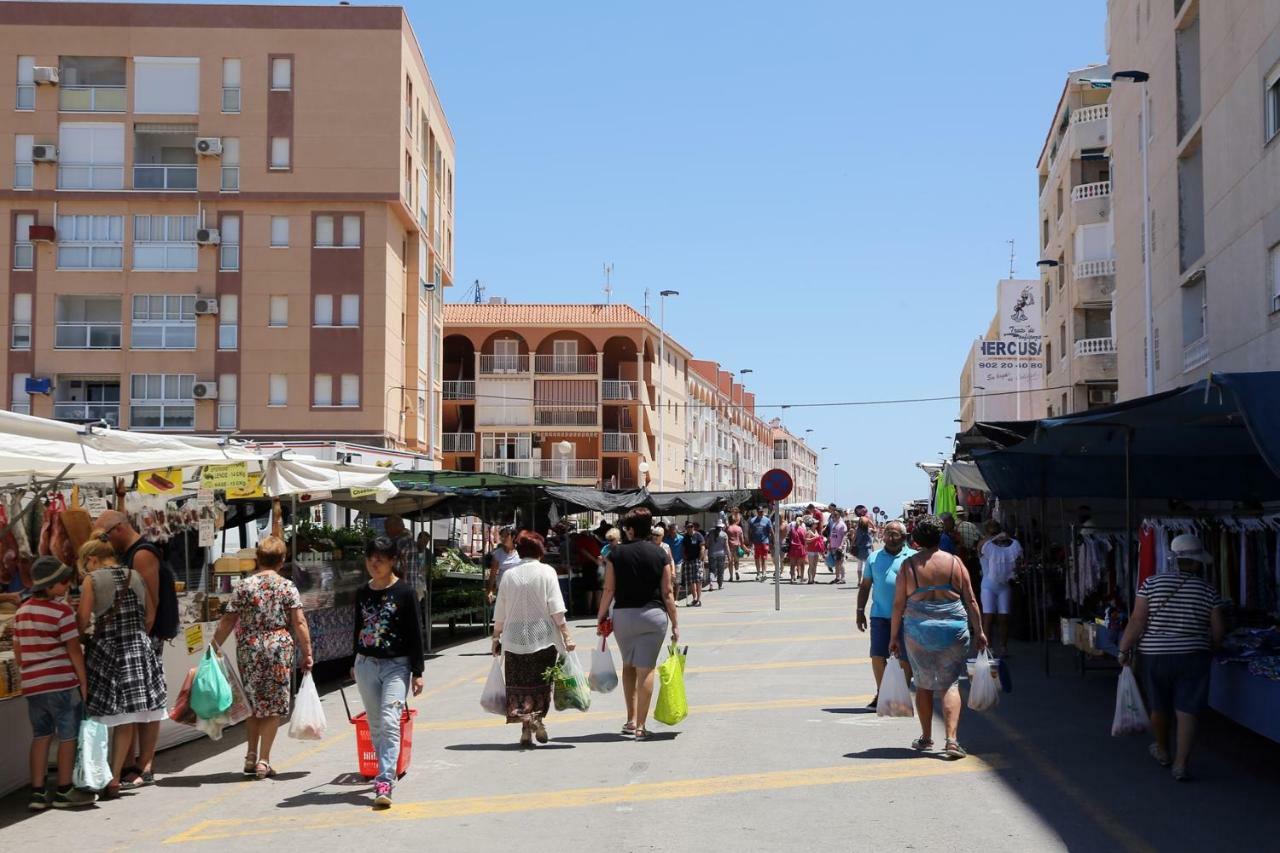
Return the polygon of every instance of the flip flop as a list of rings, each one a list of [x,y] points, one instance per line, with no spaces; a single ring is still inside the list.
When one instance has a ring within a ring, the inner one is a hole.
[[[1171,766],[1171,760],[1165,750],[1161,748],[1159,744],[1151,743],[1148,751],[1152,758],[1162,767],[1167,767]]]
[[[958,760],[967,757],[968,753],[960,746],[956,740],[946,739],[944,749],[944,753],[950,760]]]

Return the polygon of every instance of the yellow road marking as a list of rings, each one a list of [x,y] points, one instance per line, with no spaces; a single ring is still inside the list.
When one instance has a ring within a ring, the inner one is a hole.
[[[711,627],[748,627],[762,625],[804,624],[831,623],[848,623],[852,624],[856,608],[851,604],[848,617],[828,617],[806,618],[753,619],[749,620],[713,622],[690,621],[687,626],[700,629]]]
[[[866,635],[848,634],[812,635],[781,637],[754,637],[728,640],[718,643],[714,642],[707,644],[714,646],[732,646],[793,643],[838,640],[849,640],[861,638],[866,640]]]
[[[686,799],[692,801],[711,795],[725,795],[864,782],[880,782],[990,772],[1006,766],[998,755],[984,759],[973,757],[961,762],[910,760],[719,776],[608,787],[583,788],[548,792],[465,797],[397,804],[393,810],[382,812],[348,809],[329,809],[308,814],[293,814],[248,820],[234,819],[207,820],[165,840],[167,844],[269,835],[279,832],[373,826],[387,820],[415,821],[516,813],[631,803]]]
[[[690,667],[685,670],[686,673],[715,673],[817,667],[860,665],[870,663],[870,658],[837,658],[831,659],[792,661],[777,661],[773,662],[697,667]]]

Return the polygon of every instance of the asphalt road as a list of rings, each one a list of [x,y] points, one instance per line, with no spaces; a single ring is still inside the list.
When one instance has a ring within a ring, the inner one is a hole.
[[[874,691],[866,636],[853,628],[854,587],[783,585],[782,612],[773,611],[773,587],[745,581],[705,595],[705,607],[681,610],[683,642],[690,646],[687,681],[692,715],[676,728],[654,724],[656,739],[640,744],[616,734],[625,718],[621,691],[594,696],[591,711],[553,713],[548,722],[552,743],[528,752],[516,746],[520,729],[482,711],[477,700],[490,663],[485,640],[454,647],[427,663],[427,692],[418,700],[412,769],[398,787],[393,809],[374,813],[368,785],[355,777],[355,740],[335,687],[324,698],[330,729],[322,742],[277,741],[275,779],[256,783],[239,775],[243,735],[233,728],[220,742],[198,741],[161,754],[158,785],[81,812],[27,815],[21,795],[0,802],[0,848],[10,850],[244,850],[268,847],[328,851],[382,847],[397,849],[568,851],[865,850],[1147,850],[1274,849],[1280,789],[1276,746],[1228,727],[1209,725],[1193,783],[1178,785],[1146,755],[1145,739],[1109,737],[1115,676],[1074,674],[1063,651],[1056,649],[1052,678],[1044,678],[1037,646],[1014,646],[1015,689],[993,713],[964,713],[959,735],[972,756],[954,763],[907,749],[918,728],[915,720],[883,719],[864,708]],[[586,665],[594,625],[574,620]]]

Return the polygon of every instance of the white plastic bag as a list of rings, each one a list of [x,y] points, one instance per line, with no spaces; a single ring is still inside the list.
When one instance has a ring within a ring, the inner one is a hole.
[[[297,694],[288,732],[289,737],[302,740],[323,740],[327,727],[327,723],[318,692],[315,688],[311,673],[307,673],[303,678]]]
[[[78,739],[78,749],[73,778],[74,787],[89,790],[101,790],[111,782],[112,775],[108,757],[110,736],[108,728],[96,721],[86,719],[81,722]]]
[[[480,701],[481,706],[485,711],[505,717],[507,713],[505,682],[502,667],[502,657],[494,656],[490,672],[482,693]]]
[[[1141,733],[1149,728],[1149,718],[1141,697],[1136,680],[1130,667],[1124,666],[1118,682],[1114,719],[1111,732],[1113,736]]]
[[[587,676],[575,651],[566,651],[561,653],[558,665],[559,672],[555,675],[553,686],[553,704],[557,711],[572,709],[587,711],[591,703],[591,699]]]
[[[913,717],[915,713],[913,698],[908,688],[906,677],[897,657],[890,657],[887,661],[880,688],[877,704],[877,716],[886,717]]]
[[[591,669],[588,680],[590,691],[601,693],[608,693],[617,687],[619,681],[612,656],[607,646],[607,637],[601,637],[599,648],[593,650]]]
[[[990,710],[998,704],[999,698],[998,675],[993,666],[993,662],[988,650],[984,649],[976,657],[970,679],[970,687],[968,701],[968,707],[973,710],[980,711]]]

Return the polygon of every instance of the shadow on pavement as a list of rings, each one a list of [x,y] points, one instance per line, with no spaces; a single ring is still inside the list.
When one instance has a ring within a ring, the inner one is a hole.
[[[528,751],[558,749],[571,749],[575,748],[572,744],[564,743],[557,743],[553,742],[535,747],[526,747],[516,742],[502,743],[457,744],[444,746],[445,750],[471,752],[502,751]]]
[[[823,708],[822,711],[826,713],[848,715],[860,715],[869,714],[874,715],[877,710],[873,708],[862,707],[858,708]]]
[[[853,759],[886,760],[888,759],[911,760],[918,759],[947,760],[943,754],[935,752],[923,752],[904,747],[879,747],[846,754],[842,757]]]
[[[341,791],[333,792],[311,791],[302,794],[286,798],[275,806],[282,809],[315,806],[327,806],[344,804],[368,807],[372,807],[372,795],[368,792]]]
[[[616,733],[598,733],[589,735],[560,737],[551,738],[551,742],[568,743],[613,743],[633,740],[633,738]]]

